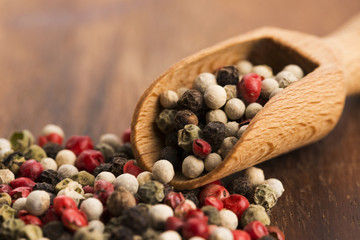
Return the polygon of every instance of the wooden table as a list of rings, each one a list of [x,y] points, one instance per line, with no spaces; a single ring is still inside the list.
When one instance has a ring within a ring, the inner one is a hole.
[[[265,25],[270,25],[302,31],[321,36],[329,33],[354,14],[360,11],[360,1],[355,0],[251,1],[179,0],[175,1],[161,0],[130,0],[116,1],[112,0],[54,1],[0,1],[0,134],[8,138],[13,131],[26,128],[37,134],[46,123],[60,124],[68,134],[88,134],[96,140],[102,133],[111,132],[119,134],[128,127],[138,98],[151,82],[169,66],[185,56],[232,36]],[[360,227],[360,96],[348,97],[341,121],[330,135],[318,142],[277,158],[261,165],[268,177],[276,177],[283,181],[286,191],[272,212],[272,223],[284,230],[288,239],[359,239]]]

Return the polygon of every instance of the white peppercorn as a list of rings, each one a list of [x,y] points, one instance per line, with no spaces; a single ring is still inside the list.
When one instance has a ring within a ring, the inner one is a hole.
[[[245,111],[245,115],[247,119],[251,119],[263,108],[261,104],[254,102],[256,103],[252,103],[248,105]]]
[[[18,211],[18,212],[22,210],[26,210],[26,204],[27,198],[19,198],[16,200],[15,201],[12,206],[12,208]]]
[[[204,101],[207,106],[211,109],[218,109],[222,107],[226,102],[227,96],[226,92],[224,88],[218,85],[213,85],[208,87],[204,94]]]
[[[225,136],[228,137],[232,136],[236,137],[237,135],[237,133],[239,129],[239,123],[238,123],[235,121],[230,121],[225,124]]]
[[[139,184],[135,176],[131,174],[127,173],[126,173],[118,176],[113,183],[114,187],[123,187],[128,191],[133,194],[136,194],[138,190]]]
[[[164,184],[168,183],[172,180],[175,175],[175,173],[173,165],[167,160],[159,160],[153,165],[152,172],[154,179]]]
[[[193,155],[188,155],[183,161],[182,168],[182,172],[186,177],[191,178],[195,178],[199,176],[202,173],[204,169],[204,163],[201,159],[197,158]]]
[[[206,72],[203,73],[199,74],[196,78],[193,84],[193,88],[201,92],[201,93],[205,93],[208,87],[218,84],[216,82],[216,78],[214,74]]]
[[[245,179],[246,177],[250,183],[253,187],[255,187],[261,184],[265,181],[265,178],[263,170],[259,168],[255,167],[251,167],[247,169],[246,168],[244,175]]]
[[[223,159],[227,156],[227,155],[232,149],[234,147],[238,140],[236,137],[226,137],[223,141],[218,151],[218,152]]]
[[[15,179],[15,176],[13,172],[8,169],[0,169],[0,184],[8,184]]]
[[[57,165],[54,159],[48,157],[46,158],[42,158],[40,162],[44,169],[44,171],[48,170],[52,170],[56,171],[57,169]]]
[[[28,196],[26,202],[26,210],[30,213],[36,216],[39,216],[45,213],[48,209],[50,205],[50,198],[49,194],[45,191],[41,190],[34,190],[36,191],[32,191]]]
[[[65,135],[63,130],[60,126],[52,124],[47,124],[49,125],[44,126],[41,132],[41,135],[46,136],[52,133],[55,133],[59,135],[60,135],[63,139]]]
[[[273,72],[270,66],[264,65],[258,65],[253,67],[252,72],[257,74],[265,78],[271,78],[273,76]]]
[[[277,89],[272,92],[271,93],[269,97],[269,99],[270,99],[277,94],[283,91],[283,88],[279,88]]]
[[[244,125],[240,127],[237,133],[237,138],[240,139],[245,131],[247,129],[248,125]]]
[[[225,84],[224,89],[226,92],[227,97],[226,100],[233,99],[231,98],[236,98],[237,96],[237,90],[236,85],[226,85]]]
[[[182,239],[179,233],[173,230],[169,230],[167,231],[166,231],[160,234],[158,238],[160,240],[180,240]]]
[[[85,213],[89,221],[90,220],[94,220],[99,219],[103,211],[103,206],[99,199],[93,198],[88,198],[82,202],[80,206],[80,210]]]
[[[212,110],[207,112],[206,115],[206,123],[209,124],[207,123],[218,121],[223,123],[227,123],[228,120],[227,119],[226,113],[222,110],[220,109],[216,109],[218,110]]]
[[[226,104],[224,109],[226,114],[229,119],[233,120],[237,120],[241,118],[244,114],[245,110],[245,105],[242,100],[241,100],[237,98],[233,98],[229,100],[228,101]]]
[[[70,150],[65,149],[60,151],[59,151],[57,155],[55,160],[57,164],[58,167],[62,166],[60,165],[69,164],[74,165],[76,160],[76,155]]]
[[[265,183],[269,185],[275,192],[277,198],[281,197],[281,196],[285,190],[284,189],[282,182],[279,180],[274,178],[270,178],[266,180],[265,179]]]
[[[275,90],[279,88],[279,83],[273,78],[265,78],[261,83],[261,96],[265,98],[269,98],[270,94]]]
[[[143,171],[145,172],[141,172],[137,177],[137,180],[139,184],[139,186],[140,186],[146,183],[154,180],[153,174],[152,173],[148,171]]]
[[[92,231],[101,232],[101,233],[104,232],[105,227],[103,222],[99,220],[90,220],[88,224],[88,228]]]
[[[0,138],[0,150],[5,150],[3,149],[8,150],[12,149],[11,148],[11,145],[9,141],[8,140],[4,138]]]
[[[116,178],[114,174],[110,172],[106,171],[104,171],[100,173],[96,176],[95,181],[100,180],[104,180],[108,182],[112,183],[114,182]]]
[[[231,231],[227,228],[223,227],[217,227],[210,235],[209,240],[233,240],[233,235]]]
[[[244,75],[251,72],[253,68],[253,64],[250,61],[246,60],[240,60],[240,61],[236,63],[237,69],[238,67],[239,73],[240,75]]]
[[[237,228],[238,224],[238,219],[235,213],[230,210],[226,209],[222,209],[220,212],[221,226],[222,226],[231,230],[235,230]]]
[[[99,144],[100,143],[105,143],[109,145],[114,149],[117,149],[121,146],[120,141],[118,136],[112,133],[108,133],[100,136]]]
[[[178,89],[177,92],[179,98],[181,98],[184,93],[189,90],[189,89],[185,87],[182,87]]]
[[[58,170],[57,169],[59,179],[62,180],[66,178],[71,178],[71,177],[79,172],[77,168],[73,165],[69,164],[63,164],[65,165],[61,165]]]
[[[148,212],[150,220],[151,223],[153,228],[158,229],[164,228],[163,227],[168,217],[170,217],[174,215],[172,208],[167,205],[163,204],[156,204],[151,207]]]
[[[209,172],[216,168],[220,163],[221,163],[222,159],[220,155],[216,153],[211,153],[205,158],[204,162],[205,170]]]
[[[169,90],[167,90],[161,94],[160,95],[160,103],[162,106],[163,107],[169,109],[176,107],[178,99],[179,99],[178,95],[175,91]]]
[[[278,73],[275,78],[279,83],[279,87],[281,88],[285,88],[291,84],[297,81],[298,80],[296,76],[291,72],[287,71],[282,71]]]
[[[303,78],[304,74],[304,73],[301,67],[297,65],[293,64],[292,64],[285,66],[283,70],[284,71],[292,72],[297,78],[298,80],[302,78]]]

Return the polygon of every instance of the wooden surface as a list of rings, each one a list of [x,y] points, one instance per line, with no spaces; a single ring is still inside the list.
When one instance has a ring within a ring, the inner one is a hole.
[[[7,137],[15,130],[27,128],[36,133],[48,122],[60,124],[68,134],[89,134],[96,140],[103,132],[114,132],[119,134],[130,125],[131,117],[137,100],[150,83],[163,71],[182,58],[224,39],[264,25],[271,25],[323,36],[338,27],[354,14],[360,11],[360,2],[356,0],[328,1],[235,1],[189,0],[167,1],[163,0],[85,1],[0,1],[0,75],[1,79],[0,96],[0,135]],[[272,212],[271,221],[285,231],[288,239],[358,239],[360,234],[360,123],[360,96],[354,96],[347,99],[345,108],[339,123],[331,134],[318,142],[272,160],[261,165],[267,177],[276,177],[283,181],[286,191]]]

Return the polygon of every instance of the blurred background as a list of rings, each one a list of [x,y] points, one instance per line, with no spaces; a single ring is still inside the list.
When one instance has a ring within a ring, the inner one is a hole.
[[[0,132],[2,137],[9,137],[12,131],[28,128],[36,135],[46,123],[53,123],[61,125],[67,134],[88,134],[96,140],[104,132],[112,132],[120,135],[130,124],[133,110],[139,97],[155,78],[180,59],[225,39],[265,25],[275,26],[323,36],[334,30],[355,14],[360,12],[359,0],[245,1],[197,0],[88,0],[58,1],[35,0],[31,1],[0,1]],[[288,239],[327,239],[357,239],[360,233],[359,187],[360,153],[357,149],[360,144],[360,100],[357,95],[348,99],[342,118],[333,133],[319,142],[278,158],[262,165],[269,177],[276,177],[284,181],[286,192],[271,216],[274,224],[285,230]]]

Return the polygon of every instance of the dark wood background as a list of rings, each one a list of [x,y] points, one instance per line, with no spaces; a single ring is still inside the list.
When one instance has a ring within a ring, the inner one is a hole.
[[[115,1],[111,0],[55,1],[0,1],[0,135],[8,138],[12,131],[26,128],[37,134],[46,123],[60,124],[68,134],[88,134],[96,140],[102,133],[111,132],[119,134],[129,126],[136,101],[151,82],[168,67],[182,58],[217,42],[260,26],[269,25],[302,31],[320,36],[324,36],[341,25],[350,17],[360,11],[360,1],[356,0],[249,1],[181,0],[131,0]],[[268,177],[276,177],[283,181],[286,191],[274,209],[271,217],[273,225],[277,225],[284,230],[288,239],[360,239],[360,96],[348,97],[340,122],[330,135],[318,142],[277,158],[261,165]]]

